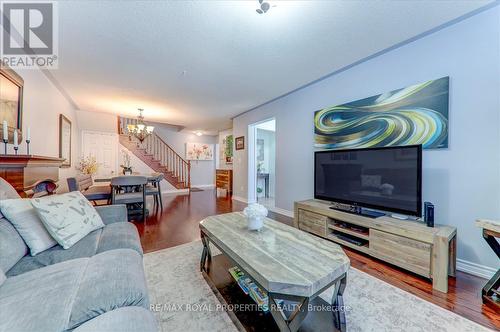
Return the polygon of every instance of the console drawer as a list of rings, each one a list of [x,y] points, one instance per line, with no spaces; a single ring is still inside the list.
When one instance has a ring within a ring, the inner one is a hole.
[[[370,228],[369,239],[370,254],[375,257],[379,258],[423,276],[427,277],[431,277],[431,257],[432,247],[430,244],[376,230]]]
[[[318,214],[300,209],[299,208],[298,215],[298,225],[299,229],[318,235],[324,237],[326,236],[326,232],[328,217]]]

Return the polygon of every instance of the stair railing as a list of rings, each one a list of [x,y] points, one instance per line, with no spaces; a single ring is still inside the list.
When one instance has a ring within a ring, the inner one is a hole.
[[[183,183],[185,188],[191,188],[191,180],[190,176],[191,166],[190,161],[187,161],[183,158],[170,146],[160,137],[154,132],[151,135],[147,136],[145,140],[142,142],[142,146],[145,150],[147,154],[152,155],[154,159],[158,161],[163,168],[165,168],[166,172],[170,172],[177,180],[179,182]],[[120,117],[118,119],[118,132],[122,135],[128,135],[128,130],[127,128],[129,124],[137,124],[137,119],[132,119]],[[140,144],[140,142],[135,138],[136,143]]]

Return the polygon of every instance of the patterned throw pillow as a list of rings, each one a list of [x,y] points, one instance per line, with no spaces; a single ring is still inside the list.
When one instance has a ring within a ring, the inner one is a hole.
[[[4,215],[16,229],[30,250],[31,255],[33,256],[50,248],[56,245],[57,243],[47,231],[36,211],[32,206],[30,199],[20,199],[12,199],[0,200],[0,210]]]
[[[100,216],[90,202],[79,192],[71,192],[65,194],[48,196],[41,198],[33,199],[31,202],[49,233],[64,249],[68,249],[91,232],[97,229],[105,227]]]

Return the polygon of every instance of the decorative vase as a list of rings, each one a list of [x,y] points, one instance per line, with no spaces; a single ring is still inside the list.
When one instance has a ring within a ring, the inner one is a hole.
[[[255,231],[256,231],[260,230],[263,226],[263,217],[261,216],[253,216],[255,217],[251,217],[247,218],[248,225],[247,223],[248,230]]]
[[[132,169],[131,167],[129,168],[124,167],[123,170],[123,175],[132,175]]]
[[[243,210],[243,214],[246,216],[248,229],[252,231],[259,231],[263,227],[264,223],[264,218],[268,215],[268,211],[263,205],[257,204],[251,204]]]

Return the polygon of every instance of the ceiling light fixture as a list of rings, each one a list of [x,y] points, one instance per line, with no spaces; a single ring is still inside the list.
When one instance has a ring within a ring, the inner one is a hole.
[[[141,143],[153,132],[154,128],[153,126],[145,125],[144,120],[143,113],[144,109],[139,108],[139,115],[135,124],[128,124],[127,127],[129,134],[135,136]]]
[[[270,3],[263,0],[258,0],[259,4],[260,4],[260,8],[256,9],[256,12],[260,14],[263,14],[267,12],[271,7]],[[274,7],[276,7],[276,5],[271,6]]]
[[[196,131],[195,134],[200,137],[201,136],[204,134],[200,131]]]

